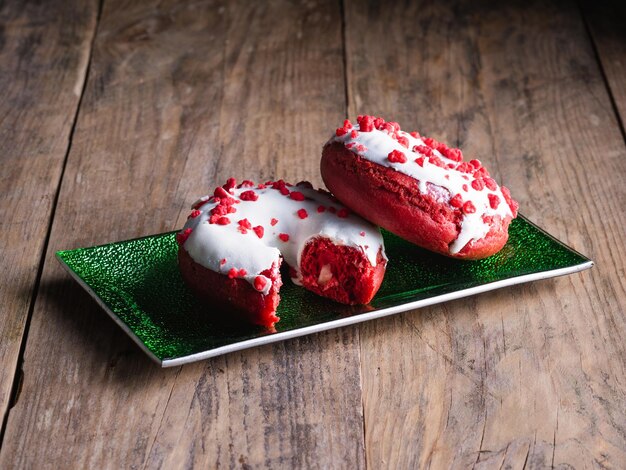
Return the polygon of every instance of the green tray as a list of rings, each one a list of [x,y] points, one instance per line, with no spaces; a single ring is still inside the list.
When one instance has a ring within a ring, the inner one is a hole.
[[[524,282],[577,272],[591,267],[593,262],[560,242],[520,215],[509,227],[510,238],[506,246],[494,256],[478,261],[462,261],[444,257],[419,248],[387,232],[383,232],[389,263],[384,281],[378,293],[368,306],[345,306],[317,296],[292,284],[287,275],[283,275],[284,283],[278,313],[281,319],[273,332],[254,326],[220,324],[212,320],[215,311],[195,298],[184,284],[178,271],[175,232],[156,235],[98,246],[57,252],[57,257],[70,274],[88,291],[119,326],[154,360],[164,367],[179,365],[234,351],[356,323]]]

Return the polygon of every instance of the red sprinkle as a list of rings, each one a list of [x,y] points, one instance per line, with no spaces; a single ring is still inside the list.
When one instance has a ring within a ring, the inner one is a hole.
[[[359,128],[361,132],[369,132],[373,131],[374,127],[374,118],[371,116],[359,116],[357,119],[358,125],[359,123]]]
[[[477,212],[475,207],[471,201],[468,201],[463,204],[463,208],[462,209],[465,214],[469,214]]]
[[[245,218],[238,221],[238,225],[246,229],[252,229],[252,226],[250,222],[247,218]]]
[[[318,205],[317,211],[318,213],[322,213],[325,212],[326,208],[324,206],[320,205],[319,207]]]
[[[475,190],[480,191],[484,189],[485,185],[483,179],[474,179],[471,183],[471,185]]]
[[[256,276],[254,280],[254,286],[257,291],[263,291],[265,287],[267,284],[267,280],[268,279],[263,276]]]
[[[431,148],[434,149],[438,148],[439,144],[439,142],[434,139],[430,138],[424,138],[423,140],[426,145]]]
[[[240,199],[244,201],[254,201],[258,200],[258,196],[254,191],[250,190],[246,191],[245,191],[240,194]]]
[[[308,214],[306,210],[302,208],[297,211],[297,214],[300,219],[306,219],[308,216]]]
[[[423,157],[418,157],[415,161],[418,165],[422,167],[424,166],[425,158]]]
[[[361,231],[360,234],[360,236],[365,237],[366,234],[365,231]]]
[[[223,187],[229,192],[236,187],[237,183],[235,178],[229,178],[226,183]]]
[[[398,136],[398,138],[397,139],[399,144],[406,148],[409,148],[409,139],[404,136]]]
[[[297,201],[303,201],[305,198],[304,194],[298,191],[294,191],[289,194],[289,196],[290,198]]]
[[[214,192],[214,196],[221,199],[228,199],[230,196],[228,192],[222,187],[217,187]]]
[[[414,132],[410,132],[410,135],[414,138],[418,139],[421,138],[420,134],[416,131],[412,131]]]
[[[289,241],[289,235],[285,233],[280,233],[278,236],[281,241],[285,242]]]
[[[244,277],[247,273],[247,271],[245,269],[241,268],[238,273],[239,277]]]
[[[464,162],[457,166],[456,170],[460,172],[467,173],[473,173],[474,171],[474,167],[468,162]]]
[[[219,225],[226,225],[230,224],[230,219],[226,217],[222,216],[217,219],[216,222]]]
[[[352,139],[356,139],[357,138],[359,134],[358,131],[354,130],[352,130],[350,134],[350,136]]]
[[[342,127],[343,128],[337,128],[336,131],[336,136],[341,136],[345,135],[348,131],[348,130]]]
[[[183,245],[191,233],[192,232],[192,228],[188,228],[183,231],[184,232],[180,232],[176,235],[176,239],[179,245]]]
[[[263,227],[259,225],[253,228],[254,231],[259,238],[263,238],[264,234],[264,227]]]
[[[474,178],[482,178],[487,177],[490,175],[485,167],[482,167],[478,169],[473,173]]]
[[[241,187],[254,187],[255,185],[253,181],[249,180],[245,180],[238,186]]]
[[[190,214],[188,218],[195,218],[201,214],[201,211],[194,209]]]
[[[342,208],[337,211],[337,216],[341,218],[347,218],[349,214],[349,213],[348,209],[344,208]]]
[[[222,258],[224,259],[221,259],[220,264],[221,266],[225,265],[227,261],[226,258]]]
[[[278,222],[279,221],[275,218],[272,218],[270,221],[271,226],[275,226]]]
[[[285,186],[284,186],[279,189],[279,190],[282,195],[289,195],[290,193],[287,187]]]
[[[376,117],[373,121],[374,125],[378,130],[382,130],[383,126],[384,128],[385,123],[384,119],[380,117]]]
[[[453,198],[451,198],[450,202],[449,202],[451,206],[456,208],[460,208],[463,206],[463,202],[462,197],[460,194],[456,194]]]
[[[430,157],[429,158],[429,162],[432,164],[442,168],[445,168],[446,166],[443,161],[438,156],[434,155]]]
[[[461,151],[462,150],[453,148],[449,148],[445,147],[447,148],[443,149],[439,148],[439,151],[447,158],[456,162],[459,162],[463,160],[463,156]]]
[[[402,152],[397,150],[394,150],[388,154],[388,160],[393,163],[406,163],[407,161],[406,155]]]
[[[238,273],[237,269],[233,267],[233,268],[230,269],[227,274],[230,279],[234,279],[238,277]]]
[[[417,145],[412,148],[413,152],[416,152],[430,157],[431,156],[433,155],[433,150],[430,148],[424,145]]]
[[[467,192],[468,191],[468,187],[467,184],[463,184],[462,187],[463,190]]]
[[[495,191],[497,188],[497,184],[495,180],[489,177],[485,177],[484,180],[485,186],[489,189],[493,191]]]
[[[498,195],[489,193],[491,194],[488,194],[489,204],[490,202],[490,207],[495,210],[499,206],[500,202],[500,199]]]
[[[476,169],[480,168],[482,166],[480,161],[476,159],[473,159],[468,162]]]

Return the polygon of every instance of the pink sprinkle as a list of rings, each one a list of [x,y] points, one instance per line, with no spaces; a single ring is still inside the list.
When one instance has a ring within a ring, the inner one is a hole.
[[[366,234],[365,231],[361,231],[360,234],[360,236],[365,237]]]

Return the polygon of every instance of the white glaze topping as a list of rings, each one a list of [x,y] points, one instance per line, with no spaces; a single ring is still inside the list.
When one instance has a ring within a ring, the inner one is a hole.
[[[398,130],[396,135],[408,139],[408,148],[392,137],[391,132],[374,128],[370,131],[359,132],[359,125],[355,124],[351,129],[358,132],[354,133],[349,130],[345,134],[333,136],[329,142],[340,142],[353,152],[370,161],[395,170],[418,180],[418,186],[421,193],[425,194],[429,193],[439,200],[443,199],[440,188],[446,189],[445,201],[449,202],[455,195],[460,194],[463,202],[471,201],[477,211],[473,213],[463,213],[460,230],[455,241],[448,246],[451,254],[459,253],[470,241],[481,239],[486,236],[491,226],[483,221],[483,216],[498,216],[502,218],[513,215],[498,185],[492,190],[486,187],[481,190],[474,189],[471,184],[473,178],[472,174],[464,173],[453,168],[444,168],[431,163],[427,155],[419,151],[413,151],[415,146],[427,146],[422,138],[413,136],[406,132]],[[461,163],[450,159],[437,150],[431,149],[433,154],[447,165],[457,166]],[[393,150],[401,152],[406,156],[406,163],[390,161],[388,157]],[[500,202],[495,209],[490,206],[489,194],[497,195]],[[423,166],[414,161],[420,157],[424,159]]]
[[[230,189],[229,194],[236,202],[232,206],[236,212],[225,214],[231,223],[224,225],[210,222],[211,212],[218,204],[214,198],[205,197],[194,204],[195,209],[180,234],[184,248],[196,263],[226,276],[232,270],[245,270],[245,274],[235,276],[244,279],[255,286],[255,278],[273,265],[278,266],[281,256],[297,272],[296,284],[300,278],[300,265],[302,251],[309,240],[315,237],[324,237],[336,244],[354,247],[362,251],[372,265],[376,265],[378,252],[383,246],[382,236],[378,228],[354,214],[327,195],[302,184],[294,186],[287,185],[285,192],[298,192],[304,196],[304,200],[296,200],[271,187],[256,187],[244,186]],[[271,286],[270,280],[266,278],[262,288],[254,287],[264,294],[268,293]],[[258,197],[256,201],[241,199],[242,193],[251,191]],[[238,222],[246,218],[252,228],[243,230]],[[254,229],[257,225],[263,227],[263,235],[260,239]],[[324,212],[317,212],[320,206],[324,207]],[[302,219],[303,214],[302,209],[306,212],[306,217]]]

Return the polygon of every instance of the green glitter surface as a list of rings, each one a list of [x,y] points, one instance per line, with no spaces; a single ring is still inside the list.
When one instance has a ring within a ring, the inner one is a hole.
[[[84,282],[97,298],[160,360],[178,358],[274,333],[258,327],[243,325],[231,326],[217,324],[210,319],[216,312],[196,299],[185,286],[178,271],[175,232],[171,232],[107,245],[56,252],[59,259]],[[555,270],[584,264],[590,261],[561,243],[520,216],[511,223],[509,243],[498,253],[487,259],[476,261],[462,261],[444,257],[421,249],[389,233],[384,232],[386,250],[389,261],[383,285],[369,306],[346,306],[324,299],[292,284],[285,273],[278,313],[281,319],[276,325],[276,332],[283,332],[323,323],[358,314],[396,306],[524,275]]]

